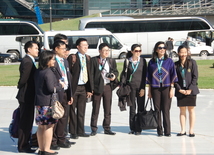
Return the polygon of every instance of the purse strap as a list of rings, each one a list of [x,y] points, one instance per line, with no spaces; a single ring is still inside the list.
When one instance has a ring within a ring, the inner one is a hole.
[[[150,102],[150,111],[152,109],[152,111],[154,109],[155,111],[154,105],[151,98],[147,98],[147,100],[145,106],[144,105],[145,111],[148,105],[149,100]],[[151,108],[153,107],[153,109]]]

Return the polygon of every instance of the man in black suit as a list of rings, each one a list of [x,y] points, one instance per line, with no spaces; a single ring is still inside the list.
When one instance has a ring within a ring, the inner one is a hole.
[[[71,147],[71,143],[69,143],[66,139],[65,127],[67,126],[68,116],[68,105],[71,105],[73,102],[73,97],[71,81],[71,75],[69,71],[68,64],[67,60],[65,58],[66,46],[65,42],[59,40],[53,43],[53,49],[56,53],[56,60],[55,67],[52,69],[55,69],[55,74],[57,79],[62,81],[65,85],[64,90],[58,93],[60,103],[61,103],[64,108],[65,112],[63,117],[60,119],[58,121],[54,128],[53,141],[52,139],[51,149],[55,150],[59,150],[61,148],[59,147],[65,148],[69,148]]]
[[[36,70],[35,59],[38,55],[39,50],[38,43],[33,41],[29,41],[25,44],[24,48],[26,53],[26,55],[22,60],[19,69],[20,74],[20,78],[18,82],[18,93],[16,97],[18,99],[20,107],[20,115],[18,145],[18,150],[19,152],[32,153],[36,150],[32,150],[29,141],[30,141],[32,126],[33,126],[34,112],[35,85],[34,82],[34,74]]]
[[[76,42],[76,44],[78,51],[77,53],[72,55],[72,54],[68,56],[69,68],[72,75],[72,90],[74,94],[74,101],[72,105],[70,107],[70,112],[69,116],[70,118],[70,122],[69,122],[71,138],[76,139],[80,136],[81,137],[90,137],[88,136],[90,135],[85,133],[84,124],[85,115],[86,101],[87,98],[91,97],[92,93],[91,90],[91,86],[90,67],[90,58],[86,53],[88,49],[88,45],[87,40],[83,38],[79,38]]]
[[[92,133],[91,131],[91,136],[93,136],[97,134],[97,123],[100,106],[101,98],[103,98],[104,118],[103,123],[104,133],[110,135],[114,135],[117,133],[112,132],[110,127],[111,119],[111,113],[112,97],[113,83],[117,81],[118,73],[117,67],[116,63],[114,59],[108,58],[110,50],[108,44],[104,43],[103,43],[99,45],[99,51],[100,55],[92,58],[91,61],[91,65],[92,83],[93,97],[92,102],[93,100],[93,106],[91,118],[91,127]]]

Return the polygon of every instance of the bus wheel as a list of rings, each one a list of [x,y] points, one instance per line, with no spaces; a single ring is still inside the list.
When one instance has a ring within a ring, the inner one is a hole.
[[[208,56],[208,52],[206,51],[201,51],[200,54],[200,56]]]
[[[119,55],[119,59],[125,59],[126,58],[126,54],[128,54],[124,52]]]
[[[11,63],[12,62],[11,58],[5,58],[4,61],[4,63]]]
[[[16,55],[19,59],[20,55],[18,51],[9,51],[8,53],[9,53]]]

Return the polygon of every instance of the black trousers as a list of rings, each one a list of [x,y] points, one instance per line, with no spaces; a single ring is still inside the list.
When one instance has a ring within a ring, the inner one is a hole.
[[[60,144],[65,143],[66,137],[65,128],[67,127],[68,117],[68,108],[67,93],[65,92],[63,97],[63,101],[61,103],[65,111],[64,115],[61,119],[57,120],[59,121],[55,124],[54,129],[52,143],[52,145]]]
[[[20,120],[19,124],[18,139],[18,151],[26,149],[30,147],[30,142],[29,142],[31,137],[31,133],[34,119],[34,112],[35,106],[33,100],[32,102],[28,102],[22,103],[24,102],[19,102],[20,106]]]
[[[155,108],[158,112],[158,122],[157,133],[159,134],[163,134],[163,130],[164,127],[164,134],[171,134],[170,114],[171,102],[172,99],[169,97],[170,87],[162,87],[158,88],[152,88],[151,90],[153,101]],[[161,115],[162,113],[163,121],[163,127],[162,129],[162,122]]]
[[[137,113],[140,112],[142,112],[144,110],[145,102],[145,95],[142,97],[139,96],[139,89],[137,88],[133,88],[131,87],[130,99],[132,104],[132,106],[130,106],[129,118],[129,122],[130,130],[135,130],[135,124],[134,117],[136,113],[136,109],[137,109]]]
[[[102,94],[95,94],[94,93],[92,102],[93,100],[92,106],[93,106],[91,118],[91,130],[93,131],[97,131],[97,124],[99,112],[101,100],[101,98],[103,98],[103,102],[104,116],[103,122],[102,127],[103,125],[104,130],[110,130],[111,117],[111,113],[112,97],[112,91],[110,85],[105,85],[104,88],[104,90]]]
[[[73,99],[73,103],[74,104],[70,105],[69,122],[69,129],[71,134],[81,134],[85,133],[84,124],[85,117],[86,101],[86,90],[85,85],[79,85],[81,86],[77,86],[77,88],[74,94]]]

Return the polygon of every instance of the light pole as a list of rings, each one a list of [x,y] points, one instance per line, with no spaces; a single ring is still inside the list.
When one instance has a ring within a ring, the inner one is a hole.
[[[50,1],[50,32],[52,29],[52,5],[51,0]]]

